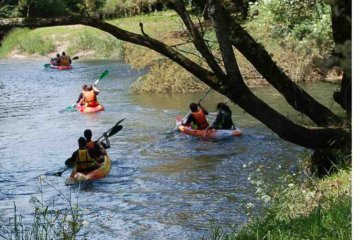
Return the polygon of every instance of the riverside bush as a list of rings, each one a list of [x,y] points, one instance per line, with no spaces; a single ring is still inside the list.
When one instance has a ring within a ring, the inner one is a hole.
[[[123,52],[123,42],[107,34],[101,34],[97,31],[90,31],[86,29],[81,32],[81,33],[79,38],[75,40],[75,44],[72,44],[68,50],[70,54],[74,54],[81,51],[95,51],[97,57],[110,58],[117,58],[124,59]]]
[[[68,196],[55,187],[50,182],[46,181],[45,176],[41,176],[39,179],[39,183],[38,188],[40,192],[41,196],[38,198],[34,196],[30,198],[30,202],[34,207],[34,213],[30,216],[26,218],[20,214],[19,215],[15,202],[14,205],[14,215],[8,219],[4,219],[4,217],[0,216],[0,239],[14,239],[18,240],[33,239],[61,239],[68,240],[79,239],[79,237],[86,239],[88,232],[85,228],[89,223],[84,218],[83,212],[79,207],[76,200],[75,202],[71,197],[71,191]],[[45,202],[43,199],[43,184],[53,189],[58,193],[57,197],[50,201]],[[67,207],[59,206],[58,202],[60,199],[65,201],[68,205]]]
[[[263,202],[263,210],[259,217],[254,214],[249,214],[250,218],[249,222],[238,230],[233,230],[229,233],[224,231],[219,225],[212,225],[212,232],[209,239],[216,240],[224,239],[229,240],[239,240],[262,239],[266,240],[277,239],[287,240],[298,239],[318,239],[341,240],[351,239],[351,172],[347,170],[341,170],[341,171],[324,179],[320,180],[309,177],[305,181],[301,182],[294,181],[292,176],[286,176],[279,180],[281,184],[274,188],[265,181],[263,179],[261,172],[257,172],[248,177],[254,185],[260,201]],[[248,203],[245,208],[252,211],[254,204]]]
[[[332,44],[331,13],[331,9],[329,5],[325,4],[323,0],[261,0],[250,5],[250,16],[253,16],[256,22],[263,24],[268,24],[269,27],[273,36],[277,38],[291,37],[298,40],[311,40],[321,42],[321,43],[330,45]]]

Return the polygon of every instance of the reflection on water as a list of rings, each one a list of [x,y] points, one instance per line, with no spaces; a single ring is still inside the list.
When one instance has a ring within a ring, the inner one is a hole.
[[[169,130],[175,126],[175,115],[185,115],[188,110],[188,104],[198,100],[203,93],[196,94],[160,95],[132,95],[129,91],[131,82],[141,73],[135,72],[127,65],[112,61],[75,62],[73,70],[61,71],[42,68],[43,62],[20,62],[0,60],[1,82],[4,87],[0,88],[0,139],[0,155],[3,159],[0,163],[0,212],[3,216],[12,217],[13,200],[17,204],[18,210],[30,215],[32,211],[29,202],[30,196],[38,196],[37,177],[49,171],[57,171],[63,167],[63,163],[76,148],[78,138],[86,128],[92,129],[95,137],[100,135],[120,119],[125,118],[123,130],[111,138],[112,147],[108,151],[113,163],[112,171],[106,179],[81,186],[81,189],[63,186],[69,172],[65,172],[62,177],[48,177],[50,182],[66,193],[71,189],[79,193],[79,204],[91,211],[86,217],[91,221],[95,239],[198,239],[208,234],[211,218],[220,223],[242,224],[246,219],[244,212],[244,204],[255,201],[254,190],[247,180],[248,176],[258,168],[262,168],[268,180],[296,170],[300,159],[306,154],[305,150],[289,143],[284,142],[239,108],[230,104],[233,111],[235,124],[246,133],[242,137],[220,141],[205,141],[178,134],[169,134]],[[99,83],[100,93],[99,100],[105,107],[107,111],[96,114],[83,114],[61,111],[76,100],[83,83],[93,83],[106,68],[110,71],[109,76]],[[287,116],[302,122],[302,117],[285,106],[282,97],[269,88],[259,88],[254,91]],[[324,84],[319,87],[309,86],[309,91],[323,101],[329,99],[335,86]],[[227,100],[215,93],[211,93],[203,102],[204,107],[214,113],[217,102]],[[44,197],[49,199],[59,194],[50,187],[44,187]],[[210,118],[216,116],[211,112]],[[100,215],[102,220],[94,216]]]

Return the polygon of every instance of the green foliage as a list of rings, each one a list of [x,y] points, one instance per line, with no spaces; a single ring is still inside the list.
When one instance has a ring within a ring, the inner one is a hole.
[[[269,25],[272,33],[274,37],[281,38],[290,36],[299,40],[313,40],[318,41],[322,44],[325,42],[331,44],[332,35],[331,26],[331,10],[330,6],[325,4],[322,0],[263,0],[250,5],[250,16],[260,23]]]
[[[84,220],[82,209],[79,209],[78,204],[71,199],[71,193],[66,195],[56,188],[43,177],[39,177],[39,189],[41,196],[40,198],[35,197],[31,197],[30,202],[34,207],[34,213],[28,218],[24,218],[21,214],[20,215],[14,202],[14,216],[6,220],[0,216],[0,239],[15,239],[19,240],[32,239],[58,239],[71,240],[76,239],[81,235],[86,239],[87,232],[83,230],[89,223]],[[43,194],[42,189],[44,184],[59,193],[56,198],[48,202],[43,201]],[[68,204],[68,206],[64,208],[63,206],[59,207],[58,204],[59,199],[65,200]]]
[[[11,17],[13,13],[16,6],[14,3],[14,1],[8,0],[2,0],[4,1],[0,1],[0,18],[2,18]]]
[[[105,16],[110,17],[124,17],[133,16],[141,14],[148,13],[156,11],[161,11],[167,8],[163,1],[159,0],[106,0],[105,4],[104,5],[101,9],[101,11]]]
[[[182,93],[195,92],[207,89],[206,85],[202,83],[189,73],[185,71],[178,65],[170,60],[160,59],[147,68],[149,69],[147,74],[141,77],[135,81],[131,88],[132,92],[137,93]]]
[[[54,45],[51,39],[45,37],[41,37],[37,35],[32,35],[31,30],[24,28],[26,29],[15,29],[8,34],[5,38],[0,49],[0,57],[4,57],[8,54],[13,50],[16,49],[22,52],[29,54],[39,53],[45,55],[53,51],[54,49]]]
[[[227,233],[217,226],[212,226],[212,232],[211,236],[217,236],[210,238],[216,240],[225,239],[230,240],[267,239],[265,240],[278,239],[286,240],[301,239],[317,239],[342,240],[351,239],[351,172],[347,171],[340,171],[339,173],[322,180],[315,180],[311,178],[299,185],[291,180],[291,177],[287,177],[282,180],[282,185],[271,191],[266,190],[266,181],[252,178],[252,182],[256,185],[257,191],[261,200],[265,202],[265,208],[260,218],[251,213],[252,220],[238,231],[233,231]],[[247,208],[251,212],[252,207],[248,203]]]
[[[100,33],[101,32],[96,31],[82,30],[79,38],[75,40],[74,44],[71,45],[68,50],[69,54],[74,54],[78,52],[85,51],[95,51],[98,57],[111,58],[109,57],[124,59],[123,53],[124,55],[123,46],[123,42],[109,35],[105,35]]]

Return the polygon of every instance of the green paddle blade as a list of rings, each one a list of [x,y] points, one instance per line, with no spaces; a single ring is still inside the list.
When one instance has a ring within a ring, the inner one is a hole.
[[[46,68],[50,67],[51,64],[44,64],[45,69]]]
[[[80,58],[77,56],[76,56],[72,58],[72,60],[76,60]]]
[[[108,69],[107,71],[106,69],[101,75],[99,78],[99,80],[101,80],[106,77],[109,73]]]

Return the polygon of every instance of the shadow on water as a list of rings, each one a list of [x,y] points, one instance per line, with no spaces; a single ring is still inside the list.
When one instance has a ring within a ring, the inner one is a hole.
[[[197,101],[202,94],[182,94],[134,95],[130,93],[130,84],[143,73],[133,71],[130,66],[114,61],[75,61],[73,70],[63,71],[42,68],[43,62],[31,61],[16,62],[0,60],[0,70],[2,74],[0,93],[1,122],[0,133],[0,154],[5,161],[0,161],[0,212],[5,216],[12,216],[13,201],[31,217],[32,209],[28,198],[38,195],[38,175],[61,170],[65,161],[77,147],[77,140],[87,128],[92,129],[95,139],[121,119],[125,118],[122,131],[111,137],[111,147],[108,152],[113,164],[112,170],[107,178],[79,187],[67,187],[63,185],[70,172],[66,172],[60,177],[47,176],[48,180],[65,194],[71,190],[77,192],[79,205],[91,211],[86,216],[92,223],[95,239],[198,239],[209,233],[210,218],[220,223],[242,224],[246,219],[244,204],[255,201],[255,190],[248,180],[249,175],[261,168],[267,181],[272,181],[278,177],[298,170],[299,162],[308,152],[304,149],[283,141],[241,109],[231,104],[234,122],[245,133],[241,137],[219,141],[198,139],[180,134],[168,134],[175,127],[175,116],[187,114],[189,102]],[[60,111],[75,102],[83,84],[93,83],[106,68],[111,73],[98,85],[101,91],[99,100],[106,110],[98,114],[81,114],[74,112]],[[284,99],[269,88],[258,88],[253,91],[287,116],[302,121],[302,116],[285,106]],[[329,99],[335,86],[321,84],[306,88],[312,94],[324,101]],[[225,97],[213,92],[202,103],[210,112],[210,122],[215,116],[215,106],[220,101],[225,101]],[[43,187],[44,199],[59,197],[52,187]],[[62,202],[59,207],[66,207],[66,202]],[[98,215],[104,216],[100,221]]]

